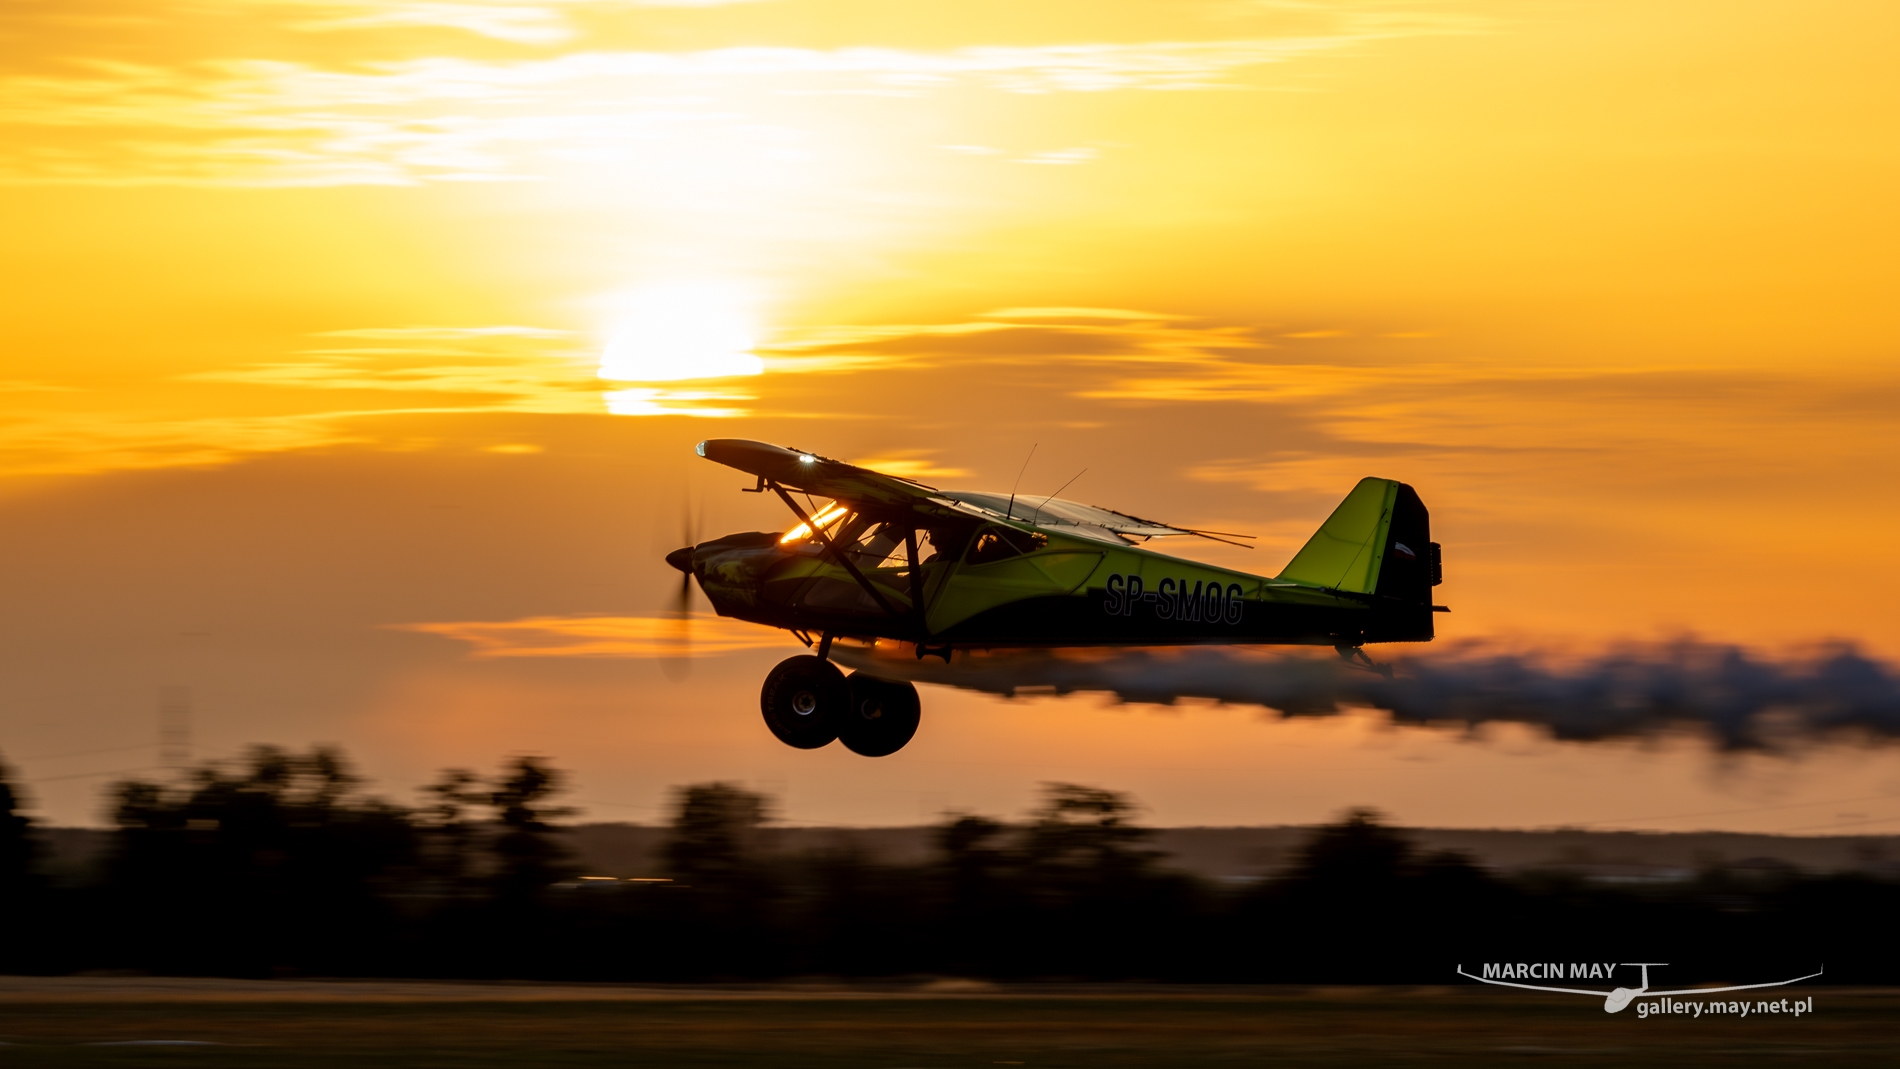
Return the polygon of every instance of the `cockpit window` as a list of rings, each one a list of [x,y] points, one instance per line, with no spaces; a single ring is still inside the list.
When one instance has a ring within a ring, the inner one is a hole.
[[[901,524],[885,522],[866,525],[847,552],[862,570],[886,567],[907,567],[907,552],[905,540],[905,529]]]
[[[1047,545],[1047,537],[1039,532],[1025,532],[998,526],[984,528],[977,536],[966,557],[967,562],[974,565],[991,563],[1038,550]]]
[[[924,565],[955,560],[969,540],[973,525],[963,525],[952,523],[939,523],[938,525],[918,530],[919,560]]]

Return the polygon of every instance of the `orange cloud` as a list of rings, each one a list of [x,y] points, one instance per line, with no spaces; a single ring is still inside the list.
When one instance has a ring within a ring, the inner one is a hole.
[[[392,629],[437,635],[469,644],[475,658],[669,658],[714,656],[743,650],[782,648],[794,640],[782,632],[705,613],[694,613],[689,616],[539,616],[509,621],[471,621],[391,625]]]
[[[1470,31],[1479,24],[1468,17],[1347,7],[1308,13],[1296,25],[1282,18],[1279,33],[1208,40],[1102,40],[1106,26],[1092,26],[1082,39],[1010,44],[1007,28],[973,26],[971,44],[812,47],[748,44],[654,51],[640,35],[611,29],[613,3],[582,0],[276,0],[230,5],[153,2],[121,5],[106,1],[78,20],[17,16],[12,38],[37,43],[38,61],[0,82],[0,122],[14,131],[0,150],[0,180],[59,184],[372,185],[518,180],[568,171],[579,161],[651,168],[659,143],[700,147],[714,131],[759,162],[779,150],[768,118],[790,99],[850,95],[908,98],[962,91],[1022,95],[1235,89],[1257,70],[1387,39]],[[100,28],[126,19],[191,27],[213,18],[218,25],[131,40]],[[1073,165],[1095,159],[1099,145],[1072,146],[1012,157],[1023,163]],[[1116,18],[1143,27],[1141,4]],[[257,51],[216,46],[236,38]],[[312,36],[353,43],[312,46]],[[823,120],[803,113],[793,126]]]

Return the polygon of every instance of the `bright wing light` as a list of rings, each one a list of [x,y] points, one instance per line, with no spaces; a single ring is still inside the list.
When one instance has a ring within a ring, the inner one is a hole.
[[[601,357],[599,378],[618,381],[658,382],[760,375],[764,361],[751,350],[756,346],[754,312],[745,292],[736,286],[706,283],[675,283],[642,287],[624,296],[615,312],[612,335]]]
[[[820,529],[827,529],[834,520],[847,514],[849,510],[846,506],[833,503],[812,517]],[[814,532],[810,526],[801,522],[783,535],[779,540],[781,545],[787,544],[811,537]]]

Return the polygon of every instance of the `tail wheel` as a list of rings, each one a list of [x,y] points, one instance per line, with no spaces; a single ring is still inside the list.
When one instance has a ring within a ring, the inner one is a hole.
[[[829,662],[816,656],[802,655],[789,658],[777,665],[767,677],[761,691],[761,708],[767,726],[781,742],[798,749],[818,749],[838,738],[840,724],[851,707],[851,692],[841,672]]]
[[[838,725],[838,735],[847,748],[860,755],[870,757],[887,756],[903,748],[914,736],[920,721],[920,701],[915,687],[911,683],[883,680],[860,672],[851,674],[847,681],[850,693],[850,708]]]

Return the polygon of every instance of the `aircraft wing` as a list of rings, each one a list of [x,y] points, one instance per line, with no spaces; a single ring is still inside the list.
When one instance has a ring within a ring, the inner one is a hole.
[[[956,515],[1004,519],[1116,543],[1173,535],[1195,535],[1221,541],[1249,536],[1182,528],[1072,501],[971,491],[943,491],[915,481],[892,476],[804,451],[743,439],[709,439],[698,444],[697,454],[789,489],[840,500],[862,508],[900,509],[935,517]]]
[[[712,439],[700,442],[695,449],[700,456],[797,491],[841,500],[860,507],[878,506],[930,510],[931,498],[938,493],[934,488],[807,452],[750,440],[734,439]]]
[[[938,494],[942,498],[952,500],[966,507],[1044,528],[1067,531],[1089,537],[1126,543],[1149,538],[1177,535],[1195,535],[1220,541],[1247,536],[1182,528],[1082,503],[1054,498],[1040,498],[1028,495],[1014,496],[983,492],[949,491]]]

